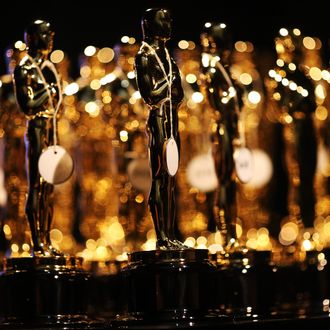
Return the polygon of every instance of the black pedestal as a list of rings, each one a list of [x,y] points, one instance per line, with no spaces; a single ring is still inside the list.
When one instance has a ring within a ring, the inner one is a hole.
[[[122,278],[121,269],[125,266],[127,266],[127,261],[120,261],[112,260],[107,262],[97,261],[91,261],[88,265],[87,269],[91,273],[91,277],[89,293],[89,304],[88,311],[89,315],[98,318],[109,320],[114,318],[117,314],[122,312],[124,308],[123,296],[126,288]]]
[[[9,258],[4,261],[4,270],[0,276],[0,316],[3,320],[0,324],[0,328],[17,329],[51,329],[55,328],[66,329],[93,329],[99,327],[98,322],[93,322],[86,316],[88,297],[88,286],[89,276],[81,267],[82,259],[73,257],[36,257],[32,258]]]
[[[301,301],[299,307],[301,308],[296,312],[299,316],[303,315],[310,316],[319,316],[324,314],[329,315],[329,297],[330,299],[329,290],[329,268],[328,264],[329,256],[329,250],[325,249],[324,251],[307,251],[306,254],[305,261],[300,266],[300,271],[301,275],[299,279],[298,294]]]
[[[329,249],[321,251],[307,251],[303,262],[296,261],[286,265],[281,265],[277,268],[275,285],[276,285],[276,300],[278,314],[287,317],[315,317],[329,315],[330,284],[330,276],[328,264],[329,256]]]
[[[186,250],[160,250],[132,253],[129,257],[128,266],[122,270],[127,289],[126,296],[127,305],[126,310],[117,321],[114,321],[113,326],[132,328],[143,326],[158,328],[163,327],[170,329],[173,325],[174,329],[181,324],[200,324],[207,320],[215,319],[219,322],[223,317],[212,313],[215,307],[215,282],[216,268],[208,261],[208,250],[184,249]]]
[[[216,295],[217,299],[217,305],[220,311],[225,314],[236,320],[258,320],[271,317],[272,309],[274,302],[275,293],[273,284],[274,280],[274,269],[270,259],[271,255],[269,251],[255,251],[243,250],[224,255],[219,255],[217,259],[217,291]]]
[[[294,318],[267,319],[261,320],[241,320],[225,322],[209,322],[205,319],[204,322],[198,323],[190,322],[187,320],[185,324],[182,322],[175,324],[171,327],[164,325],[160,322],[156,322],[148,324],[141,324],[135,323],[135,325],[123,326],[114,323],[110,325],[108,329],[119,329],[142,330],[170,330],[175,329],[188,330],[192,328],[195,330],[290,330],[294,329],[305,330],[315,329],[320,330],[325,330],[329,328],[330,324],[330,318],[324,316],[322,317],[312,317],[304,319]]]

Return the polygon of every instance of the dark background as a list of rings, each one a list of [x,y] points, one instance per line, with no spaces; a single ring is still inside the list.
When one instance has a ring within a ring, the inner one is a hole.
[[[256,49],[273,51],[273,39],[280,27],[299,27],[305,35],[320,37],[323,43],[324,59],[328,65],[328,40],[330,36],[330,27],[329,12],[325,7],[326,1],[306,1],[288,0],[270,1],[254,0],[248,1],[238,0],[234,1],[194,0],[187,1],[179,0],[137,0],[133,1],[121,0],[91,0],[76,1],[72,0],[44,0],[16,1],[2,0],[0,4],[0,74],[4,73],[5,69],[3,57],[5,47],[13,41],[23,38],[24,28],[32,21],[36,19],[45,19],[51,22],[56,33],[54,46],[55,50],[59,48],[67,52],[72,60],[73,75],[77,73],[77,56],[86,46],[90,44],[100,47],[111,46],[120,39],[122,35],[136,36],[141,41],[141,33],[140,20],[145,10],[151,7],[162,7],[170,9],[173,17],[173,43],[181,39],[190,39],[198,42],[201,28],[206,21],[222,21],[231,27],[235,40],[248,40],[254,43]]]

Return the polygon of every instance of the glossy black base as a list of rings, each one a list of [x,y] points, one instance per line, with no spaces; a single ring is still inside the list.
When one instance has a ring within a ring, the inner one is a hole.
[[[121,321],[119,322],[116,321],[112,322],[108,329],[144,330],[154,329],[155,330],[189,329],[200,330],[216,330],[214,329],[223,330],[290,330],[294,329],[305,330],[315,329],[324,330],[328,329],[330,325],[330,318],[325,316],[321,317],[297,318],[266,319],[260,320],[227,320],[223,318],[218,319],[214,318],[199,320],[198,322],[186,320],[179,320],[166,323],[148,320],[141,321],[127,320],[125,323]]]
[[[284,265],[279,265],[276,269],[274,285],[275,293],[275,298],[274,300],[276,304],[274,310],[279,315],[289,317],[318,317],[327,316],[330,310],[329,306],[330,290],[330,275],[328,262],[330,258],[329,248],[322,251],[307,251],[304,259],[301,263],[295,262]]]
[[[123,324],[145,322],[156,322],[169,325],[178,320],[189,322],[215,317],[221,319],[212,312],[215,307],[215,302],[214,297],[211,293],[215,291],[216,269],[208,260],[208,250],[183,249],[181,250],[158,250],[132,253],[129,257],[129,262],[122,272],[127,290],[125,294],[126,302],[126,308],[117,321]]]
[[[79,316],[80,317],[54,316],[44,317],[38,317],[30,320],[24,319],[18,320],[17,318],[13,319],[0,320],[0,329],[9,330],[53,330],[51,329],[68,330],[72,329],[81,330],[86,330],[84,329],[92,330],[107,329],[107,322],[104,320],[92,320],[86,316],[85,317]]]
[[[122,268],[127,265],[127,261],[108,261],[104,262],[92,261],[84,265],[88,267],[87,268],[91,275],[89,294],[88,314],[93,317],[106,319],[108,320],[113,319],[116,315],[124,310],[125,303],[123,300],[123,292],[125,292],[125,286],[121,272]]]
[[[82,269],[82,259],[73,257],[36,257],[32,258],[9,258],[4,261],[4,270],[0,276],[0,316],[2,320],[0,324],[0,328],[18,329],[63,328],[88,329],[93,322],[89,320],[86,314],[87,308],[89,274]]]
[[[269,251],[257,251],[242,249],[242,251],[235,252],[231,254],[219,255],[216,261],[217,267],[217,289],[216,293],[217,305],[219,309],[223,314],[227,315],[236,320],[252,320],[270,318],[273,311],[274,301],[274,267],[269,260],[271,256]]]

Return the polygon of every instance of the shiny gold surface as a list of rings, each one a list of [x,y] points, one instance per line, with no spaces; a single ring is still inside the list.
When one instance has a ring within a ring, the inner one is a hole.
[[[175,207],[175,172],[172,176],[167,168],[168,164],[165,154],[168,141],[174,140],[180,152],[180,141],[178,125],[178,108],[183,98],[180,73],[176,64],[170,56],[166,47],[166,41],[170,38],[171,30],[171,20],[169,12],[163,9],[150,9],[145,12],[145,16],[143,20],[144,38],[144,43],[135,58],[135,63],[138,86],[141,96],[149,106],[149,115],[147,125],[147,129],[149,137],[149,153],[152,181],[149,197],[149,205],[153,220],[157,238],[156,248],[167,249],[178,249],[186,247],[176,238],[175,227],[176,222]]]
[[[307,244],[303,237],[304,228],[313,226],[315,215],[315,196],[314,185],[316,166],[316,152],[317,144],[314,117],[314,112],[316,108],[316,102],[312,81],[307,78],[303,60],[303,46],[306,42],[299,29],[290,30],[283,28],[279,31],[279,35],[275,40],[275,45],[278,56],[275,69],[269,70],[266,84],[268,95],[270,101],[268,110],[274,121],[280,124],[282,132],[281,138],[284,144],[284,167],[288,175],[288,189],[287,202],[288,216],[282,219],[282,226],[279,237],[280,243],[286,246],[296,242],[306,248]]]
[[[28,194],[25,207],[25,211],[30,227],[33,245],[33,251],[35,255],[57,255],[61,254],[52,245],[50,239],[50,231],[53,215],[53,186],[45,181],[40,175],[38,168],[38,161],[43,149],[54,143],[53,138],[53,118],[55,109],[51,108],[58,103],[60,98],[59,96],[60,88],[57,84],[56,74],[50,70],[48,66],[43,66],[48,57],[53,45],[53,37],[54,33],[51,29],[49,23],[44,21],[36,21],[27,28],[26,33],[28,44],[27,56],[16,66],[14,73],[14,82],[17,101],[21,111],[25,114],[27,121],[27,125],[25,138],[26,146],[26,154],[28,185]]]
[[[17,41],[14,45],[6,50],[5,55],[7,63],[7,75],[1,76],[0,99],[0,114],[1,148],[1,170],[3,181],[3,187],[0,194],[1,205],[3,206],[4,210],[1,217],[3,224],[3,231],[7,242],[6,256],[16,256],[16,257],[29,254],[30,247],[28,243],[29,239],[24,209],[26,190],[26,175],[25,171],[24,124],[25,119],[23,114],[19,110],[16,101],[14,90],[12,75],[15,67],[24,56],[26,52],[26,45],[21,41]]]
[[[237,202],[236,195],[237,189],[235,175],[234,150],[239,140],[238,121],[241,104],[237,95],[238,91],[229,74],[231,45],[227,34],[226,25],[223,26],[218,23],[206,23],[204,32],[201,34],[202,54],[202,69],[206,95],[213,112],[212,139],[212,153],[214,161],[216,174],[218,178],[218,184],[215,195],[213,212],[217,227],[222,236],[222,244],[224,248],[230,248],[238,245],[236,232],[237,212]]]
[[[299,261],[303,252],[323,249],[329,245],[328,220],[330,207],[329,172],[329,71],[322,61],[322,42],[317,37],[304,36],[301,30],[281,28],[275,42],[276,57],[272,64],[270,55],[265,56],[265,63],[256,57],[262,51],[249,41],[235,40],[232,51],[217,55],[212,40],[202,39],[202,45],[210,50],[203,53],[193,41],[181,40],[172,54],[179,68],[184,96],[181,106],[178,96],[173,112],[181,140],[180,167],[175,179],[177,190],[175,194],[176,216],[172,216],[163,232],[175,231],[186,246],[197,248],[209,248],[211,253],[218,253],[233,238],[253,250],[288,249]],[[52,225],[50,240],[43,234],[43,241],[61,251],[82,255],[90,263],[125,259],[127,252],[154,249],[160,234],[155,232],[152,223],[168,223],[158,217],[166,204],[160,197],[152,220],[147,208],[150,182],[146,128],[163,127],[164,121],[146,122],[152,111],[144,102],[136,85],[134,58],[140,46],[132,36],[123,36],[117,44],[101,48],[91,45],[84,45],[81,50],[79,78],[70,78],[70,70],[74,64],[62,49],[43,51],[56,66],[61,76],[64,94],[63,103],[58,129],[61,144],[74,155],[76,167],[74,176],[66,183],[55,188],[47,187],[44,201],[40,201],[32,207],[41,210],[37,204],[46,201],[48,211],[52,209],[52,197],[54,193],[54,222],[46,215],[45,227]],[[28,230],[24,227],[24,205],[27,186],[22,159],[24,123],[24,116],[14,108],[13,96],[3,92],[11,82],[10,74],[1,77],[1,147],[5,156],[3,162],[6,212],[3,217],[3,233],[7,242],[7,256],[29,256],[32,250]],[[229,155],[240,144],[238,131],[243,131],[246,146],[252,151],[256,174],[245,186],[235,178],[234,162]],[[264,200],[271,198],[278,204],[278,190],[272,197],[272,186],[279,177],[278,167],[288,174],[286,210],[275,215]],[[27,118],[31,123],[30,137],[40,128],[41,134],[35,140],[51,135],[52,127],[47,123],[52,114],[44,106],[39,108],[37,117],[29,112]],[[306,132],[311,146],[309,166],[315,167],[316,146],[319,164],[305,176],[300,175],[307,163],[301,151],[306,144],[303,137]],[[212,81],[218,68],[219,61],[233,81],[233,89],[223,81],[219,92],[216,79]],[[216,188],[223,187],[227,196],[231,195],[229,186],[235,187],[236,202],[230,197],[218,200],[219,207],[214,209],[212,205]],[[217,170],[210,174],[209,163],[212,145]],[[159,147],[152,151],[154,168],[162,154]],[[27,46],[19,40],[13,47],[24,55]],[[274,157],[272,144],[283,143],[278,155]],[[303,191],[311,195],[305,204],[301,202]],[[153,108],[160,110],[158,99],[149,102]],[[29,211],[30,225],[38,218]],[[233,105],[237,95],[240,111]],[[40,182],[40,190],[48,185]],[[215,219],[222,233],[216,230]],[[167,187],[175,186],[171,179]],[[301,211],[307,207],[316,211]],[[231,142],[224,143],[226,135]],[[264,87],[262,78],[267,75]],[[202,179],[208,184],[199,185]],[[36,92],[29,89],[30,96]]]
[[[203,233],[207,235],[209,217],[212,217],[212,207],[210,207],[210,201],[213,195],[212,193],[215,188],[216,178],[213,168],[211,167],[212,172],[204,168],[205,160],[212,160],[209,156],[211,147],[211,142],[209,136],[211,114],[210,109],[201,91],[200,66],[200,50],[195,47],[188,49],[191,42],[183,40],[178,43],[179,48],[175,53],[175,59],[181,72],[181,79],[184,92],[184,98],[178,112],[180,137],[181,147],[184,151],[181,156],[177,182],[179,193],[177,201],[177,206],[180,232],[186,238],[185,243],[188,246],[194,247],[195,243],[200,246],[195,240],[188,240],[192,236],[197,238]],[[203,246],[206,246],[206,242],[203,242]]]

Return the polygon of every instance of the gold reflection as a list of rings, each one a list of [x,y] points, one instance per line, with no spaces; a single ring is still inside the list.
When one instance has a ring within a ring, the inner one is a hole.
[[[26,44],[20,40],[19,40],[15,42],[14,47],[20,51],[22,52],[26,50]]]
[[[279,177],[277,179],[283,185],[288,184],[288,191],[286,198],[288,213],[285,217],[282,213],[281,226],[278,235],[279,250],[286,253],[278,258],[284,262],[285,259],[290,260],[287,254],[292,255],[293,259],[300,260],[302,255],[306,252],[320,247],[318,235],[313,236],[306,232],[312,226],[316,205],[313,201],[316,192],[313,184],[315,177],[315,173],[310,170],[308,179],[300,173],[305,173],[306,166],[312,166],[316,165],[311,158],[303,160],[303,153],[308,153],[312,158],[316,151],[317,134],[314,129],[314,118],[322,118],[327,116],[326,108],[318,108],[317,103],[326,97],[326,92],[320,80],[327,76],[309,52],[315,51],[315,39],[308,37],[304,37],[299,29],[283,29],[279,30],[279,35],[275,40],[275,47],[277,54],[276,66],[268,72],[268,76],[265,81],[269,98],[267,109],[267,116],[274,124],[278,123],[282,125],[282,133],[278,133],[276,139],[281,140],[284,146],[277,149],[276,154],[284,154],[284,168],[288,173],[288,182]],[[303,140],[302,135],[312,143],[307,148]],[[298,129],[299,125],[305,125],[310,128],[306,130]],[[302,191],[308,191],[310,198],[306,199]],[[277,194],[282,194],[282,188],[278,187]],[[278,156],[274,154],[273,157],[277,163]],[[274,210],[274,220],[277,210]]]
[[[178,46],[180,49],[188,49],[189,45],[188,41],[184,40],[180,40],[182,41],[179,41]]]
[[[327,119],[328,117],[328,112],[327,108],[326,108],[323,106],[318,106],[315,111],[315,115],[318,120],[323,121]]]
[[[107,47],[100,49],[97,55],[98,60],[102,63],[107,63],[111,62],[114,58],[114,54],[115,56],[113,49],[108,47]]]
[[[3,231],[6,251],[1,251],[8,257],[19,257],[24,252],[21,248],[23,244],[28,244],[30,240],[29,232],[27,228],[27,222],[25,216],[25,199],[27,191],[27,186],[25,168],[25,148],[24,144],[25,120],[17,105],[14,91],[12,74],[16,66],[26,54],[26,44],[19,40],[6,49],[5,54],[6,73],[0,77],[0,183],[0,201],[1,207],[0,218],[1,228]]]
[[[242,223],[238,223],[236,227],[236,233],[249,249],[264,250],[271,250],[271,245],[269,235],[263,236],[258,240],[257,229],[263,225],[268,219],[267,211],[262,209],[260,199],[266,191],[267,184],[271,177],[269,174],[267,164],[262,160],[270,158],[262,148],[263,128],[261,125],[265,110],[263,82],[257,68],[254,48],[252,43],[248,41],[240,41],[235,44],[235,51],[233,54],[232,66],[231,70],[232,76],[240,87],[240,96],[242,97],[243,105],[241,112],[241,121],[245,138],[245,144],[252,152],[254,164],[253,168],[256,169],[249,183],[245,184],[238,184],[239,189],[238,198],[238,213]],[[269,75],[275,77],[277,72],[270,70]]]
[[[310,50],[315,49],[316,45],[316,43],[314,39],[310,37],[304,37],[303,39],[303,43],[304,47]]]
[[[80,68],[80,77],[75,81],[69,81],[65,88],[65,120],[61,123],[60,132],[66,138],[69,148],[77,152],[78,173],[69,187],[58,189],[58,196],[67,189],[56,211],[56,228],[51,231],[51,238],[55,245],[64,251],[81,250],[81,255],[88,260],[125,260],[128,253],[135,249],[150,250],[155,248],[155,234],[149,230],[150,222],[146,210],[146,188],[141,182],[147,168],[138,161],[146,159],[146,141],[144,135],[146,113],[135,85],[134,56],[139,47],[131,49],[106,47],[99,50],[93,46],[87,46],[84,51],[86,58]],[[185,238],[185,245],[196,248],[208,248],[212,254],[223,250],[220,233],[207,233],[210,211],[207,207],[212,191],[204,191],[192,185],[187,178],[188,165],[194,157],[209,152],[210,144],[208,133],[212,126],[200,81],[199,51],[193,41],[181,40],[178,44],[178,61],[184,82],[185,100],[179,111],[179,129],[182,134],[183,152],[178,182],[181,192],[179,198],[179,227]],[[266,106],[260,76],[255,64],[253,43],[238,40],[235,44],[236,53],[233,58],[232,73],[242,88],[244,127],[247,145],[253,149],[262,150],[264,133],[264,128],[260,128]],[[269,250],[273,247],[271,235],[264,226],[270,220],[266,211],[258,207],[259,198],[263,196],[265,182],[260,186],[240,186],[240,216],[243,221],[236,226],[237,236],[246,242],[248,249]],[[283,101],[288,93],[294,92],[297,98],[308,98],[311,91],[289,76],[300,68],[287,53],[293,47],[289,42],[279,43],[275,46],[281,56],[276,61],[277,68],[268,72],[271,101]],[[330,75],[328,70],[311,62],[306,69],[308,76],[319,84],[315,86],[315,94],[318,99],[315,114],[316,120],[328,125],[328,82]],[[304,233],[301,242],[301,250],[308,251],[330,243],[330,222],[327,217],[328,201],[319,199],[317,209],[324,217],[316,223],[317,232],[313,234]],[[300,224],[294,219],[282,225],[278,239],[282,245],[290,247],[299,237]],[[25,179],[13,174],[6,184],[12,189],[7,197],[17,206],[21,213],[24,202],[23,191],[17,191]],[[291,114],[286,104],[275,116],[282,125],[292,125],[301,114]],[[25,255],[31,250],[28,243],[14,242],[9,245],[13,255]],[[11,240],[18,228],[12,216],[2,229],[7,239]],[[302,42],[307,51],[315,51],[320,43],[317,38],[305,37]],[[81,213],[78,217],[78,234],[71,235],[74,216],[73,204],[78,202]],[[57,64],[63,61],[65,54],[59,49],[51,54],[51,60]],[[126,45],[137,46],[134,38],[125,35],[120,41]],[[235,96],[229,89],[223,96],[223,104]],[[296,172],[292,177],[292,182],[296,187],[301,183]],[[279,34],[285,38],[290,32],[283,28]],[[328,163],[323,172],[330,176],[330,169]],[[1,129],[1,137],[7,137],[7,129]],[[287,140],[292,141],[292,133],[285,132]],[[293,34],[300,37],[301,31],[294,28]],[[14,46],[21,50],[25,47],[21,42]],[[63,226],[64,219],[70,219],[70,225]],[[71,210],[66,213],[65,209],[71,203]],[[325,260],[320,252],[319,261]],[[17,126],[23,124],[18,117]],[[323,187],[322,196],[327,195]],[[67,195],[71,201],[65,202]],[[21,134],[18,128],[16,134]]]
[[[309,74],[313,80],[318,81],[322,79],[322,74],[320,69],[316,67],[312,67],[311,69],[310,67]]]
[[[247,85],[251,84],[253,80],[251,75],[247,73],[242,73],[239,77],[240,82],[245,85]]]
[[[200,191],[199,187],[193,186],[199,182],[205,182],[205,189],[210,190],[215,189],[209,183],[208,172],[202,173],[200,178],[196,177],[200,170],[200,166],[205,166],[201,163],[199,166],[199,159],[203,162],[211,145],[209,139],[210,115],[207,103],[201,89],[200,74],[200,50],[191,42],[181,41],[175,53],[175,59],[181,72],[182,84],[185,96],[182,104],[179,109],[179,126],[181,145],[181,150],[185,151],[181,153],[180,168],[177,177],[177,183],[180,193],[177,203],[177,212],[179,219],[179,229],[184,238],[183,241],[186,246],[198,248],[206,248],[208,244],[205,237],[199,239],[198,243],[196,242],[201,232],[207,229],[207,223],[209,218],[207,204],[212,196],[204,191]],[[210,160],[212,166],[212,159],[206,158]]]
[[[325,246],[329,246],[328,229],[328,216],[330,213],[330,196],[327,183],[330,172],[330,161],[327,155],[328,149],[327,145],[329,121],[328,111],[329,103],[329,79],[330,75],[328,70],[324,66],[322,56],[321,41],[317,38],[308,37],[304,39],[304,62],[306,66],[308,74],[313,81],[317,106],[315,112],[315,122],[318,133],[318,163],[315,182],[315,190],[317,195],[316,212],[316,218],[314,222],[315,233],[309,238],[304,236],[304,240],[301,247],[305,251],[316,250],[320,251]],[[318,268],[323,269],[323,265],[319,265]]]
[[[61,50],[54,50],[50,55],[50,60],[54,63],[56,64],[61,62],[62,60],[63,62],[64,56],[65,56],[63,51]]]
[[[234,46],[235,46],[235,49],[239,52],[243,52],[247,51],[248,48],[246,43],[243,41],[237,41]]]

